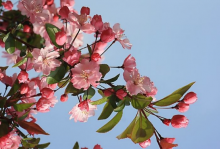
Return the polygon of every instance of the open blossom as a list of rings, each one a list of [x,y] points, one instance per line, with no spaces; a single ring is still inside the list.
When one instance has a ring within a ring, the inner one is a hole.
[[[79,121],[82,122],[87,122],[89,116],[90,117],[95,115],[95,111],[93,111],[97,109],[97,106],[96,105],[92,105],[88,102],[90,102],[90,100],[83,100],[85,101],[80,101],[80,103],[76,104],[73,108],[69,113],[71,115],[70,118],[71,120],[73,117],[75,122]]]
[[[16,130],[15,128],[14,130],[13,130],[4,136],[0,138],[0,148],[3,149],[15,149],[19,148],[19,144],[21,143],[21,139],[23,139],[21,137],[17,135]]]
[[[131,54],[127,56],[127,57],[124,61],[123,66],[122,64],[123,69],[129,71],[127,72],[132,72],[136,66],[136,62],[134,61],[136,61],[134,57],[131,56]]]
[[[66,32],[63,30],[60,31],[56,33],[55,34],[55,38],[56,42],[58,45],[62,45],[66,42],[67,38]]]
[[[58,52],[55,51],[51,52],[51,47],[49,47],[51,46],[39,49],[35,48],[32,53],[34,60],[34,68],[36,72],[40,72],[42,71],[44,75],[49,75],[51,71],[53,71],[62,64],[61,63],[59,60],[55,59],[60,56]]]
[[[81,56],[81,52],[80,52],[76,50],[71,50],[73,51],[68,51],[64,53],[64,55],[63,60],[68,63],[68,64],[72,66],[79,62],[80,56]]]
[[[36,105],[36,107],[37,111],[42,112],[47,112],[51,110],[48,108],[53,107],[54,107],[54,105],[59,101],[57,100],[56,99],[54,96],[51,98],[47,98],[41,97],[38,101]]]
[[[139,144],[142,148],[146,148],[146,147],[150,146],[151,142],[151,140],[149,139],[143,142],[140,142]]]
[[[183,101],[187,104],[192,104],[196,102],[197,98],[197,97],[196,93],[192,92],[188,92],[190,93],[187,93],[184,97]]]
[[[125,70],[123,74],[124,78],[126,82],[126,87],[130,94],[133,95],[138,95],[136,94],[141,93],[145,94],[147,92],[151,92],[152,88],[152,83],[149,78],[145,76],[141,77],[137,69],[133,69],[135,70],[131,72],[129,72]]]
[[[176,147],[179,145],[177,144],[172,144],[175,140],[175,138],[164,138],[160,140],[160,145],[162,148],[163,149],[173,149],[171,148]]]
[[[3,52],[2,57],[7,59],[7,65],[11,64],[11,63],[15,64],[18,57],[20,57],[20,50],[18,50],[16,49],[14,53],[10,54],[4,51],[3,50],[2,54]]]
[[[74,66],[76,67],[72,68],[72,77],[71,82],[72,82],[74,87],[78,89],[84,88],[82,89],[87,90],[90,86],[91,85],[95,87],[100,83],[98,83],[96,82],[101,80],[102,75],[99,71],[100,67],[96,62],[87,60],[88,59],[84,59],[78,64]]]
[[[178,128],[187,127],[189,120],[183,115],[174,115],[171,120],[171,123],[174,128]]]

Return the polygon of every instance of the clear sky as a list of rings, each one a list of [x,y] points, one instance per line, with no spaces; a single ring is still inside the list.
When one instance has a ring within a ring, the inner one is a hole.
[[[118,66],[122,64],[124,59],[131,53],[136,59],[137,67],[141,75],[145,75],[151,78],[158,90],[156,98],[160,99],[171,93],[175,90],[191,82],[197,81],[190,90],[196,92],[198,96],[198,101],[190,106],[190,109],[184,114],[189,120],[189,124],[187,128],[176,129],[171,126],[164,126],[161,121],[152,116],[148,117],[152,122],[161,135],[165,137],[176,137],[175,143],[179,144],[178,149],[219,149],[219,124],[220,120],[219,116],[220,92],[220,58],[220,41],[220,0],[168,0],[164,1],[148,0],[140,0],[136,1],[126,0],[113,0],[109,1],[99,0],[76,0],[74,8],[78,11],[84,6],[90,7],[91,16],[97,14],[102,15],[103,21],[109,22],[112,27],[116,23],[120,23],[127,37],[133,45],[132,50],[124,50],[118,42],[106,53],[104,62],[112,66]],[[137,112],[130,107],[125,108],[122,119],[116,127],[111,131],[105,134],[96,133],[97,130],[111,119],[99,121],[97,119],[102,110],[103,106],[99,106],[95,116],[90,118],[86,123],[75,122],[69,119],[68,113],[77,102],[76,97],[70,97],[68,101],[64,103],[58,102],[50,112],[37,114],[37,123],[51,136],[44,136],[38,135],[42,138],[41,143],[52,142],[48,149],[69,149],[73,147],[75,140],[79,142],[80,147],[86,147],[92,149],[94,145],[98,143],[105,149],[133,149],[140,148],[139,144],[135,144],[129,139],[118,140],[116,136],[120,134],[130,123]],[[175,110],[160,110],[160,115],[169,118],[176,114],[181,114]],[[154,137],[152,137],[152,143],[149,149],[155,149],[159,148]],[[114,76],[122,71],[117,69],[112,71],[108,77]],[[120,84],[125,84],[122,75],[117,83]],[[64,91],[62,90],[56,94],[58,98]],[[92,100],[100,99],[100,95],[96,95]],[[92,35],[84,40],[91,41]]]

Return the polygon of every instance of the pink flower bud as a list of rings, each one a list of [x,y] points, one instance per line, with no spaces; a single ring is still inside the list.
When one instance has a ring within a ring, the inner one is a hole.
[[[115,34],[112,29],[113,28],[108,27],[108,29],[104,30],[102,33],[100,38],[102,42],[106,42],[106,43],[114,40],[115,38]]]
[[[57,32],[55,35],[56,43],[59,45],[63,45],[66,41],[67,39],[66,32],[61,30],[62,31]]]
[[[126,95],[127,97],[127,93],[122,89],[120,89],[116,91],[116,95],[119,99],[123,100]]]
[[[63,60],[68,63],[68,64],[72,66],[79,62],[80,56],[81,56],[81,52],[73,50],[74,51],[68,51],[64,53],[64,55]]]
[[[21,85],[20,90],[21,95],[22,94],[26,94],[28,92],[29,88],[28,84],[25,83]]]
[[[165,125],[169,126],[169,125],[171,121],[170,119],[163,119],[162,121]]]
[[[189,120],[183,115],[174,115],[171,120],[171,123],[174,128],[178,128],[187,127]]]
[[[46,0],[45,3],[46,5],[51,6],[54,2],[54,0]]]
[[[58,15],[54,15],[53,17],[53,21],[56,22],[58,21],[59,17]]]
[[[23,83],[27,81],[28,79],[28,73],[25,71],[21,71],[18,76],[17,78],[18,78],[19,83]]]
[[[41,91],[42,97],[47,98],[52,98],[54,95],[54,91],[49,88],[43,88]]]
[[[109,88],[103,91],[103,92],[105,96],[111,96],[114,92],[115,91],[111,88]]]
[[[63,6],[59,11],[59,15],[64,19],[68,18],[68,16],[70,12],[69,8],[67,6]]]
[[[80,12],[81,14],[82,16],[82,14],[89,15],[90,13],[90,8],[88,7],[82,7]]]
[[[149,139],[143,142],[140,142],[139,144],[142,148],[146,148],[146,147],[150,146],[151,142],[151,140]]]
[[[187,104],[183,102],[179,102],[175,107],[179,112],[186,112],[189,108],[189,104]]]
[[[93,149],[104,149],[98,144],[96,144]]]
[[[101,58],[100,54],[98,53],[93,53],[91,57],[91,61],[92,60],[96,62],[100,60]]]
[[[192,92],[190,92],[186,94],[183,100],[185,103],[189,104],[193,104],[195,101],[196,103],[197,97],[196,93]]]
[[[68,99],[68,95],[66,94],[62,94],[64,95],[61,95],[60,101],[62,102],[66,102]]]
[[[30,26],[28,25],[24,25],[23,30],[24,32],[29,33],[31,30]]]
[[[8,0],[9,1],[3,2],[2,1],[2,5],[3,5],[5,9],[10,10],[12,10],[13,6],[12,2]]]
[[[97,30],[102,30],[103,26],[102,18],[101,15],[94,15],[91,21],[91,23],[95,28]]]
[[[173,149],[171,148],[176,147],[179,145],[177,144],[172,144],[175,140],[175,138],[164,138],[160,140],[160,145],[162,148],[163,149]]]

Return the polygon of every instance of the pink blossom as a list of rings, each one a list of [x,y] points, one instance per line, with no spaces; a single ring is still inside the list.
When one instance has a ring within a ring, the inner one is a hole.
[[[36,105],[36,107],[37,111],[42,112],[47,112],[51,110],[48,108],[53,107],[54,107],[54,105],[58,102],[54,96],[51,98],[47,98],[41,97],[38,101]]]
[[[68,99],[68,95],[66,94],[62,94],[64,95],[61,95],[60,101],[62,102],[66,102]]]
[[[101,57],[99,53],[93,53],[91,57],[91,60],[97,62],[101,59]]]
[[[52,89],[48,88],[43,88],[42,90],[41,88],[41,92],[40,90],[42,97],[47,98],[52,98],[54,95],[54,91]]]
[[[11,76],[13,77],[10,77],[6,75],[4,77],[1,81],[5,84],[10,85],[8,86],[13,86],[13,85],[17,78],[17,74],[15,73]]]
[[[2,2],[2,6],[3,5],[5,9],[10,10],[12,10],[13,6],[12,2],[9,0],[5,1],[7,2]]]
[[[79,62],[80,56],[81,56],[81,52],[74,50],[70,51],[68,51],[64,53],[64,55],[63,60],[68,63],[68,64],[72,66]]]
[[[189,120],[183,115],[174,115],[171,120],[171,123],[174,128],[178,128],[187,127]]]
[[[46,5],[51,6],[53,3],[54,5],[54,0],[46,0],[45,3]]]
[[[186,104],[192,104],[196,102],[197,98],[197,97],[196,93],[192,92],[187,93],[184,97],[183,100]]]
[[[55,59],[60,56],[58,52],[55,51],[51,52],[50,53],[51,48],[50,46],[48,47],[43,48],[39,49],[35,49],[37,48],[33,49],[33,50],[32,54],[34,59],[34,68],[36,72],[40,72],[42,71],[44,75],[49,75],[51,71],[53,71],[62,64],[61,63],[59,60]]]
[[[66,42],[67,38],[66,32],[63,30],[60,31],[56,33],[55,34],[55,38],[56,42],[58,45],[62,45]]]
[[[124,78],[126,82],[126,87],[130,94],[133,95],[138,95],[136,94],[140,93],[146,94],[146,92],[151,92],[152,88],[152,83],[149,78],[145,76],[141,77],[137,69],[133,69],[135,70],[131,72],[129,72],[125,70],[123,74]]]
[[[23,83],[27,81],[28,79],[28,73],[25,71],[21,71],[18,75],[17,80],[18,78],[19,83]]]
[[[94,15],[91,21],[91,23],[95,28],[95,30],[100,31],[103,29],[103,24],[101,15]]]
[[[93,149],[104,149],[98,144],[96,144]]]
[[[78,31],[78,30],[77,26],[69,23],[68,25],[67,23],[67,32],[66,30],[67,38],[67,43],[71,44],[69,43],[71,43],[73,39],[76,35]],[[83,45],[83,35],[81,31],[76,38],[73,44],[74,49],[75,48],[78,48]]]
[[[18,57],[20,57],[20,50],[17,50],[17,48],[13,54],[10,54],[4,51],[3,50],[2,54],[3,52],[2,57],[7,59],[7,65],[11,64],[11,63],[15,64]]]
[[[31,30],[30,26],[28,25],[24,25],[23,30],[24,32],[29,33]]]
[[[187,104],[183,102],[179,102],[175,107],[179,112],[186,112],[189,108],[189,104]]]
[[[29,58],[26,60],[28,61],[18,67],[22,70],[25,70],[25,68],[27,72],[28,71],[32,69],[33,67],[33,62],[31,58]],[[25,58],[21,57],[18,57],[16,61],[16,63]]]
[[[88,7],[82,7],[80,13],[83,15],[89,15],[90,13],[90,8]]]
[[[143,142],[140,142],[139,144],[142,148],[146,148],[146,147],[150,146],[151,142],[151,140],[149,139]]]
[[[62,18],[63,19],[67,19],[70,12],[69,8],[66,6],[65,6],[61,7],[61,9],[59,10],[59,14]]]
[[[75,3],[75,0],[60,0],[60,5],[63,6],[73,7]]]
[[[176,147],[179,145],[177,144],[172,144],[175,140],[175,138],[164,138],[160,140],[160,145],[162,148],[163,149],[173,149],[171,148]]]
[[[101,41],[106,43],[109,42],[113,41],[115,38],[115,34],[112,29],[112,28],[109,27],[109,28],[105,30],[102,32],[100,37]]]
[[[19,146],[21,142],[21,139],[23,139],[19,136],[18,135],[16,132],[17,130],[15,129],[13,130],[6,135],[0,138],[0,148],[3,149],[15,149],[19,148]]]
[[[71,114],[70,119],[74,118],[75,123],[76,122],[78,121],[83,122],[87,122],[89,116],[90,117],[95,115],[95,111],[93,111],[97,109],[96,105],[92,105],[90,104],[90,100],[85,100],[83,101],[82,101],[74,106],[73,109],[69,112],[70,116]]]
[[[90,86],[91,85],[95,87],[100,83],[98,83],[96,82],[101,80],[102,75],[99,71],[100,67],[96,62],[87,60],[88,59],[84,59],[78,64],[74,66],[76,67],[72,68],[72,77],[71,82],[72,82],[74,87],[78,89],[84,88],[82,89],[87,90]]]
[[[120,89],[116,91],[116,95],[119,99],[123,100],[125,96],[126,98],[127,94],[123,89]]]
[[[129,71],[127,72],[132,72],[136,66],[136,62],[134,61],[136,61],[134,57],[131,57],[131,53],[124,61],[123,66],[122,64],[123,69]]]
[[[106,47],[107,43],[104,42],[102,42],[101,41],[95,44],[95,47],[94,47],[94,43],[92,47],[92,49],[94,49],[94,51],[93,51],[94,53],[99,53],[99,54],[102,54],[104,52],[104,48]],[[95,49],[94,48],[95,48]]]
[[[21,85],[20,90],[21,95],[22,94],[26,94],[28,92],[29,88],[28,84],[25,83]]]

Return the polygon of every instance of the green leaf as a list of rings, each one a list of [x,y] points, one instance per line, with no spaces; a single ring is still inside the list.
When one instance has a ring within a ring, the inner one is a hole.
[[[115,127],[121,119],[123,112],[124,111],[121,111],[119,112],[107,123],[99,129],[95,132],[104,133],[105,133],[109,131]]]
[[[72,95],[77,95],[84,92],[83,88],[82,90],[81,88],[80,90],[75,88],[72,84],[72,82],[69,82],[69,83],[65,90],[65,94],[72,93],[74,94]]]
[[[65,75],[67,70],[66,67],[66,65],[65,67],[63,63],[61,66],[57,67],[55,71],[51,71],[51,72],[47,78],[47,83],[49,84],[53,84],[57,83],[61,81]]]
[[[117,75],[114,77],[110,79],[106,80],[99,81],[102,83],[110,83],[116,81],[120,75],[119,73],[118,75]]]
[[[16,111],[21,112],[24,110],[29,108],[30,107],[36,103],[22,103],[20,104],[16,104],[13,106]]]
[[[113,111],[113,106],[112,108],[111,104],[108,103],[110,102],[107,102],[104,107],[102,112],[98,119],[99,120],[107,119],[111,114]]]
[[[47,148],[50,144],[50,142],[42,144],[39,144],[35,147],[40,148]]]
[[[7,68],[10,66],[6,66],[4,67],[0,67],[0,68],[2,71],[7,70]]]
[[[89,87],[84,93],[83,97],[84,101],[86,99],[91,99],[95,94],[95,90],[91,87]]]
[[[31,111],[26,111],[28,112],[25,112],[22,116],[18,117],[18,120],[22,121],[23,120],[27,117],[30,112]]]
[[[58,87],[62,88],[66,86],[69,82],[69,79],[65,80],[62,80],[62,81],[58,83]]]
[[[0,131],[1,129],[0,133],[0,137],[4,136],[4,135],[8,134],[10,129],[9,128],[9,124],[6,120],[0,119],[1,124],[0,127]]]
[[[0,97],[0,108],[3,108],[6,102],[7,98],[3,97]]]
[[[55,34],[56,33],[61,30],[57,27],[51,24],[47,23],[46,22],[45,27],[47,32],[49,36],[51,41],[57,48],[61,48],[63,46],[61,46],[56,43]]]
[[[193,82],[175,91],[171,94],[162,99],[155,102],[153,104],[157,106],[168,106],[173,104],[179,101],[180,99],[187,91],[195,82]]]
[[[87,44],[87,46],[90,56],[92,55],[92,51],[91,47]]]
[[[150,138],[151,138],[151,137],[154,133],[154,128],[150,121],[146,118],[142,116],[140,116],[136,122],[133,128],[131,135],[131,140],[135,143],[139,143],[144,141]]]
[[[26,57],[24,58],[17,63],[13,66],[11,67],[16,67],[20,66],[26,62],[27,62],[27,58]]]
[[[10,33],[9,32],[3,40],[5,40],[5,50],[10,54],[14,53],[15,51],[15,40],[12,34]]]
[[[8,92],[7,96],[10,96],[14,94],[19,90],[20,86],[19,82],[20,81],[16,80],[13,85],[9,92]]]
[[[131,101],[132,106],[136,109],[142,109],[149,105],[153,99],[151,98],[153,97],[147,97],[143,95],[139,94],[137,95],[133,95]]]
[[[102,90],[98,90],[98,93],[103,97],[105,97],[104,94]]]
[[[76,142],[73,148],[74,149],[79,149],[79,145],[78,142]]]
[[[90,104],[94,105],[98,105],[102,104],[108,100],[108,97],[104,97],[100,99],[95,101],[90,102]]]
[[[99,70],[102,74],[102,78],[104,78],[106,74],[110,71],[110,67],[106,64],[100,64],[100,70]]]
[[[122,101],[118,101],[120,102],[118,103],[116,108],[114,110],[115,112],[119,112],[123,110],[125,106],[125,100],[120,100]]]
[[[111,105],[113,108],[113,109],[117,108],[116,101],[118,99],[116,95],[110,95],[112,96],[108,96],[108,100]],[[119,98],[119,100],[120,100],[120,99]]]
[[[121,134],[117,136],[118,139],[122,139],[126,138],[131,137],[131,134],[136,121],[136,116],[131,123],[129,125]]]
[[[22,121],[18,121],[18,124],[23,128],[26,130],[35,134],[39,134],[50,135],[44,131],[38,124],[32,122]]]

